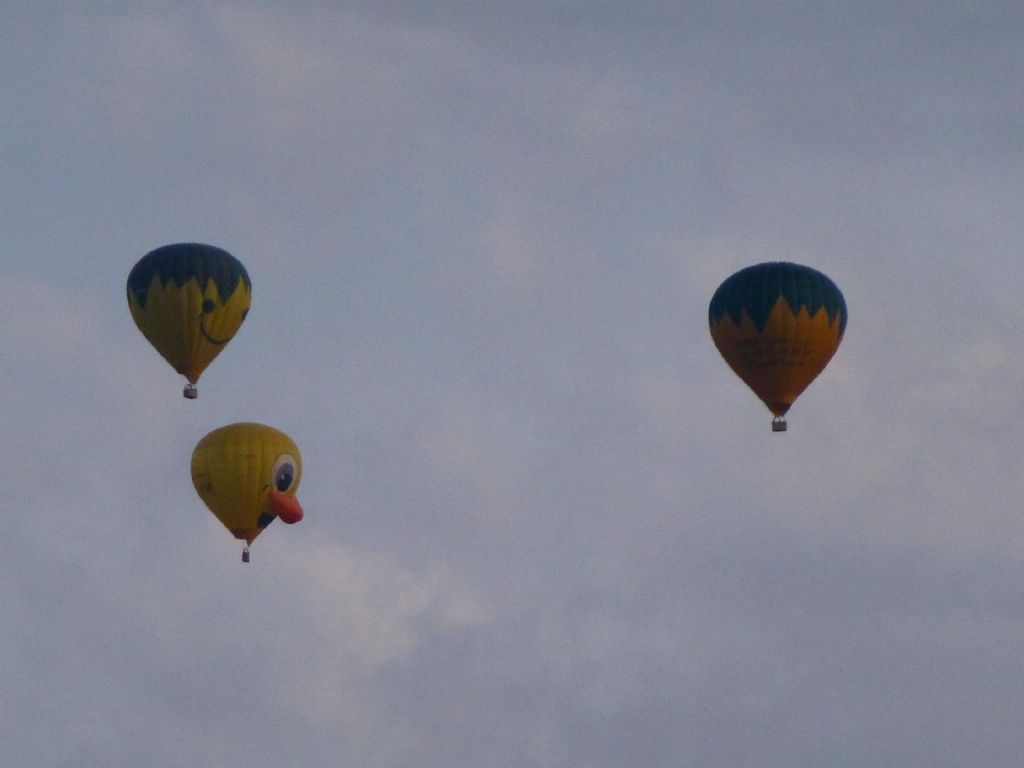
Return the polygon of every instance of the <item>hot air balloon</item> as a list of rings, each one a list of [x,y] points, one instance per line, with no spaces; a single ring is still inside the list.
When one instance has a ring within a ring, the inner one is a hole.
[[[194,449],[191,462],[191,474],[194,487],[205,504],[235,538],[246,541],[241,560],[249,562],[249,547],[265,528],[279,516],[288,525],[303,519],[303,510],[295,496],[301,477],[301,457],[297,446],[287,435],[272,427],[254,423],[235,423],[214,430],[201,439]]]
[[[195,243],[183,243],[160,247],[146,254],[132,269],[127,279],[127,299],[133,319],[146,338],[177,372],[186,377],[185,398],[194,399],[198,394],[196,384],[201,374],[237,332],[248,313],[251,300],[251,281],[243,265],[230,253],[214,246]]]
[[[716,346],[734,372],[746,383],[774,414],[772,431],[786,431],[785,415],[796,399],[825,367],[836,351],[843,337],[847,321],[847,310],[844,298],[837,286],[824,274],[808,267],[786,262],[756,264],[739,271],[723,282],[712,297],[709,308],[710,333]]]

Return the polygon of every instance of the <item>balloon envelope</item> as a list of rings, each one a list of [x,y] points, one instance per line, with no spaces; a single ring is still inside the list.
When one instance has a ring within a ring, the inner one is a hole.
[[[195,385],[202,373],[238,331],[248,312],[251,301],[251,281],[243,265],[228,252],[214,246],[195,243],[181,243],[161,247],[145,255],[132,269],[127,280],[127,299],[133,319],[146,338],[176,371],[186,377],[189,383],[185,391],[186,397],[195,397]]]
[[[783,262],[773,262],[747,267],[726,279],[712,297],[709,308],[709,322],[712,339],[729,366],[757,395],[776,417],[775,430],[785,430],[784,415],[796,399],[825,367],[836,351],[843,337],[847,321],[847,310],[843,294],[827,276],[806,266]]]
[[[302,519],[303,512],[295,496],[302,474],[301,456],[295,443],[281,431],[265,425],[253,423],[236,423],[216,429],[202,438],[194,449],[191,462],[191,474],[194,487],[202,500],[233,536],[250,543],[279,515],[285,522],[294,523]]]

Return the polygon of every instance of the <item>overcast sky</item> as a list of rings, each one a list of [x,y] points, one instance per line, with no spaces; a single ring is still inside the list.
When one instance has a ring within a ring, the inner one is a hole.
[[[1024,10],[1018,2],[916,3],[454,2],[0,3],[0,510],[0,762],[14,766],[473,768],[962,768],[1024,765],[1024,268]],[[772,434],[769,412],[723,363],[707,333],[707,303],[719,283],[741,267],[768,260],[798,261],[827,273],[845,293],[850,323],[836,358],[790,411],[788,433]],[[127,272],[148,250],[181,240],[212,243],[238,256],[254,281],[253,307],[242,330],[202,377],[196,402],[181,398],[182,381],[135,329],[124,298]],[[303,451],[302,524],[271,526],[254,545],[252,564],[195,493],[188,473],[192,448],[209,430],[235,421],[260,421],[287,432]]]

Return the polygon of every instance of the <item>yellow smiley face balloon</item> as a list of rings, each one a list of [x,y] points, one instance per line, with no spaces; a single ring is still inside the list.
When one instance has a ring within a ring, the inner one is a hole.
[[[243,265],[228,252],[213,246],[195,243],[182,243],[162,247],[148,253],[131,270],[127,283],[127,297],[130,311],[137,326],[146,338],[175,370],[189,380],[183,395],[191,400],[197,396],[196,384],[201,374],[237,332],[249,311],[252,289],[250,279]]]
[[[248,546],[272,522],[279,517],[286,523],[293,524],[303,519],[303,510],[295,496],[301,477],[301,456],[295,443],[281,431],[265,425],[253,423],[236,423],[216,429],[201,439],[194,449],[191,464],[191,474],[194,487],[205,504],[233,536],[246,542],[242,560],[249,562]]]

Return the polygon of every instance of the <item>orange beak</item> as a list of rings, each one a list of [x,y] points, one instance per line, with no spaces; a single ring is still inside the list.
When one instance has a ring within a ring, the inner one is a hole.
[[[269,504],[273,512],[286,524],[293,524],[302,520],[304,515],[303,510],[298,500],[293,496],[288,496],[272,489],[269,496]]]

